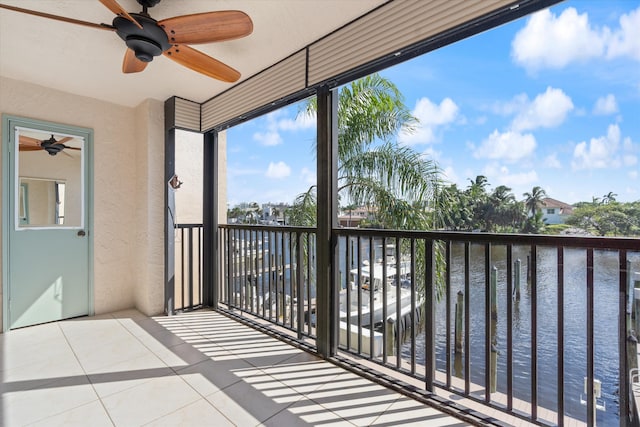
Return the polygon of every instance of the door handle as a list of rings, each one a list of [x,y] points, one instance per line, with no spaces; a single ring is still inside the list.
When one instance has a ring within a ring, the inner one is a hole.
[[[83,230],[79,230],[77,233],[78,236],[83,237],[86,235],[85,231]]]

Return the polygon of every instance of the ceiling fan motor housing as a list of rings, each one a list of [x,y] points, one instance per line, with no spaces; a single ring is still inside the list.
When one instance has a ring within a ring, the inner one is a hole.
[[[139,28],[133,23],[127,19],[119,16],[113,19],[113,25],[116,29],[117,34],[124,40],[127,46],[135,52],[135,56],[141,61],[146,62],[151,62],[155,56],[158,56],[171,47],[171,45],[165,32],[157,23],[157,21],[147,15],[131,13],[131,14],[143,28]]]
[[[152,7],[158,4],[161,0],[137,0],[138,3],[144,7]]]
[[[57,144],[57,142],[53,136],[53,134],[50,139],[42,141],[41,142],[41,146],[49,155],[54,156],[59,152],[62,151],[65,146],[61,144]]]

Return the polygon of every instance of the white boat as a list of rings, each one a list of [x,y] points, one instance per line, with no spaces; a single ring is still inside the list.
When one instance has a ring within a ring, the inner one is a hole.
[[[232,241],[232,245],[234,257],[239,260],[255,261],[256,259],[261,260],[268,255],[269,250],[268,246],[264,248],[261,240],[256,240],[236,239],[233,236]]]
[[[410,262],[403,260],[399,265],[388,263],[385,270],[381,262],[374,263],[373,267],[366,265],[350,270],[349,284],[346,289],[342,289],[339,296],[340,306],[340,321],[358,324],[359,317],[361,321],[360,326],[371,326],[371,312],[373,312],[373,326],[377,325],[383,322],[387,318],[395,316],[397,307],[398,283],[401,285],[399,291],[401,312],[406,312],[407,307],[411,308],[411,290],[408,278],[410,273]],[[371,293],[373,293],[373,306],[371,306]],[[386,298],[386,314],[384,309]],[[383,272],[385,276],[383,281]],[[358,296],[360,292],[360,300]]]

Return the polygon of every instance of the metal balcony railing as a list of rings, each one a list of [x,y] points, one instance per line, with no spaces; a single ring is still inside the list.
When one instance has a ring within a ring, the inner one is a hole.
[[[202,298],[203,294],[202,269],[202,246],[203,228],[202,224],[176,224],[175,262],[174,309],[180,311],[187,311],[202,307],[203,302]]]
[[[427,392],[441,389],[515,417],[543,425],[562,425],[576,422],[593,425],[625,425],[637,421],[635,403],[629,381],[629,371],[637,366],[632,317],[634,280],[640,281],[640,243],[639,239],[443,232],[424,232],[338,228],[332,231],[336,244],[334,275],[335,310],[325,313],[316,310],[316,262],[315,228],[221,225],[218,230],[218,302],[229,310],[250,314],[284,328],[300,340],[316,340],[315,325],[324,316],[333,316],[340,353],[370,361],[397,372],[398,378],[419,379]],[[195,237],[181,239],[195,245]],[[192,295],[188,289],[181,295]]]

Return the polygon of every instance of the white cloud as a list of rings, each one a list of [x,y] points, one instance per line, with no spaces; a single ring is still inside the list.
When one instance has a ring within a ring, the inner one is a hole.
[[[432,102],[425,97],[418,100],[412,114],[419,119],[419,124],[413,133],[401,132],[399,136],[399,142],[406,144],[427,144],[436,141],[435,131],[438,126],[444,126],[455,121],[458,116],[459,108],[454,101],[447,97],[441,101],[439,105]]]
[[[638,172],[637,170],[633,170],[628,173],[629,178],[634,180],[638,178]]]
[[[285,163],[281,161],[276,163],[272,162],[271,161],[265,174],[267,178],[277,179],[281,179],[285,178],[289,176],[291,172],[291,168]]]
[[[623,148],[624,152],[623,159],[623,164],[628,167],[635,166],[638,162],[638,157],[636,153],[638,153],[639,149],[632,141],[630,137],[626,137],[623,142]]]
[[[277,124],[277,128],[281,130],[291,131],[304,130],[314,128],[316,125],[316,117],[314,113],[314,115],[302,114],[298,114],[294,119],[288,118],[279,120]]]
[[[631,12],[620,17],[620,28],[613,32],[607,48],[607,58],[613,58],[623,56],[628,56],[640,62],[640,7]]]
[[[558,17],[548,9],[533,14],[527,21],[526,25],[516,35],[512,43],[512,57],[515,62],[532,72],[545,68],[559,69],[575,62],[585,62],[594,58],[604,58],[611,59],[619,57],[627,57],[640,61],[640,8],[621,16],[619,22],[620,26],[612,30],[606,26],[600,28],[594,27],[589,21],[587,13],[579,14],[574,7],[566,8]]]
[[[265,132],[255,132],[253,135],[253,139],[262,145],[267,146],[275,146],[283,143],[283,139],[277,131],[269,131]]]
[[[554,154],[551,154],[545,158],[543,163],[543,167],[551,169],[561,169],[562,167],[561,163],[558,159],[556,153],[552,153]]]
[[[442,156],[442,152],[436,150],[432,147],[428,147],[427,149],[422,152],[422,156],[428,160],[432,160],[438,162],[441,160]]]
[[[310,186],[316,184],[317,179],[316,172],[305,167],[301,170],[300,175],[300,177],[301,181]]]
[[[532,15],[527,21],[526,26],[517,33],[512,43],[512,57],[515,62],[532,71],[543,68],[562,68],[574,61],[580,62],[603,55],[605,50],[603,36],[601,32],[591,27],[587,14],[578,14],[575,8],[569,7],[557,16],[548,9],[543,10]]]
[[[555,127],[563,123],[567,115],[574,107],[570,97],[568,96],[560,89],[548,87],[544,93],[537,95],[533,101],[529,103],[523,103],[522,109],[514,119],[511,126],[513,130],[518,131],[531,130],[542,127],[546,128]]]
[[[519,187],[540,182],[536,171],[534,170],[512,173],[507,166],[492,163],[485,166],[482,174],[486,176],[489,182],[494,186],[505,185],[512,188]]]
[[[593,109],[593,114],[600,115],[609,115],[618,112],[618,107],[616,99],[613,94],[609,94],[604,97],[600,97],[596,102]]]
[[[480,146],[473,153],[474,157],[479,158],[484,158],[514,162],[530,156],[534,151],[537,144],[534,136],[530,134],[523,134],[511,131],[501,133],[495,130],[492,134],[482,142]]]
[[[442,171],[442,178],[447,182],[452,184],[456,183],[460,183],[460,179],[456,173],[453,167],[454,166],[446,166]]]
[[[617,167],[621,164],[617,154],[619,150],[620,140],[620,130],[617,124],[613,124],[608,127],[607,135],[596,138],[592,138],[588,143],[585,141],[578,143],[574,149],[572,164],[573,170],[586,169],[600,169],[610,167]]]
[[[623,164],[626,166],[630,167],[635,165],[638,163],[638,159],[637,156],[630,154],[625,154],[623,157]]]
[[[506,116],[514,115],[524,110],[530,102],[528,96],[524,93],[514,96],[512,100],[505,102],[497,102],[490,106],[490,110],[494,113],[499,115]]]
[[[314,127],[316,122],[316,117],[303,114],[296,115],[295,118],[287,117],[288,112],[283,109],[268,113],[263,120],[267,122],[264,125],[265,130],[260,132],[253,133],[253,139],[264,146],[274,146],[282,144],[284,142],[280,132],[283,131],[296,131],[309,129]]]

